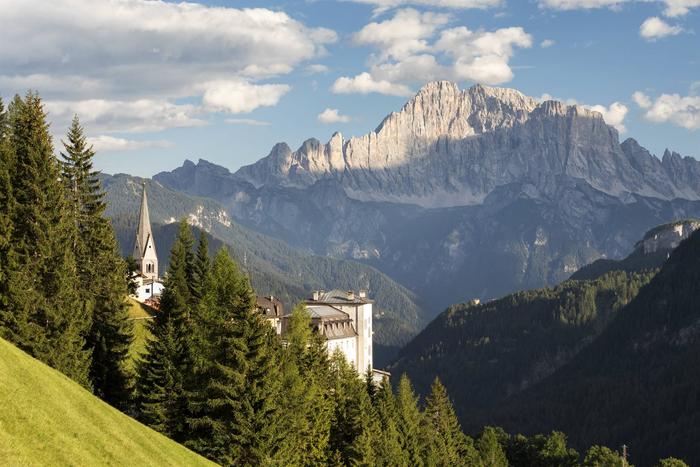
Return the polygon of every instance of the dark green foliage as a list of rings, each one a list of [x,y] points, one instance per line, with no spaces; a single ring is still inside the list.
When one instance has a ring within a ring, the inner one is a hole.
[[[197,250],[192,273],[191,286],[190,288],[192,296],[195,301],[201,300],[206,290],[209,278],[211,264],[210,263],[208,235],[204,232],[200,233]]]
[[[492,427],[486,427],[476,441],[476,445],[479,455],[479,465],[485,467],[508,467],[508,461],[501,442],[502,434],[496,429]]]
[[[74,220],[78,235],[75,242],[75,254],[78,270],[81,294],[92,314],[92,324],[86,339],[86,344],[92,355],[90,378],[95,393],[109,403],[122,409],[126,408],[131,396],[131,375],[126,367],[130,344],[133,338],[133,328],[128,316],[125,298],[127,291],[125,279],[125,265],[119,254],[117,242],[109,221],[104,215],[105,208],[104,195],[98,177],[99,173],[93,170],[92,162],[95,154],[87,142],[79,120],[75,117],[68,132],[62,154],[62,178],[66,187],[68,208]]]
[[[641,287],[649,281],[653,272],[629,273],[614,271],[594,281],[567,281],[556,287],[522,292],[482,304],[469,303],[452,306],[443,313],[402,350],[396,363],[389,368],[393,373],[406,372],[416,384],[419,393],[426,394],[432,379],[436,374],[454,396],[455,408],[466,430],[473,433],[489,422],[490,409],[509,397],[542,380],[572,359],[608,326],[620,309],[635,297]]]
[[[277,429],[278,416],[276,403],[280,390],[278,369],[275,364],[272,343],[272,328],[254,310],[254,296],[246,277],[240,273],[237,267],[223,249],[217,256],[213,266],[212,279],[213,288],[203,297],[202,305],[207,311],[203,315],[207,328],[208,356],[197,370],[196,380],[201,382],[201,388],[196,392],[192,406],[193,414],[188,421],[198,435],[186,444],[217,462],[227,465],[259,465],[269,459],[277,448],[280,434]]]
[[[191,327],[191,300],[188,273],[193,268],[191,249],[193,243],[189,226],[183,221],[180,225],[180,232],[171,252],[170,262],[165,280],[165,289],[161,298],[160,311],[155,319],[149,323],[149,330],[154,339],[148,339],[144,360],[139,364],[137,388],[140,407],[140,417],[146,424],[176,440],[183,440],[186,435],[187,399],[187,381],[192,375],[193,360],[191,353],[194,334]]]
[[[2,196],[10,200],[9,217],[12,225],[9,251],[5,252],[3,307],[0,311],[0,331],[3,336],[30,354],[62,372],[84,386],[89,387],[90,350],[85,347],[85,336],[91,324],[91,311],[80,295],[74,250],[78,235],[73,216],[65,200],[66,192],[60,181],[59,164],[53,154],[53,148],[41,100],[37,94],[29,92],[24,99],[14,98],[9,116],[10,134],[5,143],[12,147],[2,151],[4,161],[9,160],[9,173],[3,184],[11,189],[11,194]]]
[[[423,446],[428,444],[429,440],[425,440],[425,433],[422,428],[422,415],[418,406],[418,398],[415,394],[408,378],[404,373],[400,379],[397,391],[396,400],[399,438],[399,443],[405,456],[408,458],[408,465],[418,466],[423,465]]]
[[[658,467],[689,467],[686,463],[679,459],[671,457],[663,459],[658,462]]]

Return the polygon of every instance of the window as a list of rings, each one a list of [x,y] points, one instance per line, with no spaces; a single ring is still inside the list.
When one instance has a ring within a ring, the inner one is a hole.
[[[145,293],[148,293],[146,294],[150,293],[150,288],[147,288],[145,291]]]

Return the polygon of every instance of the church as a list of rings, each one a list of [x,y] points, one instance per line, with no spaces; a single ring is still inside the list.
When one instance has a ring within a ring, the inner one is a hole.
[[[139,267],[134,278],[136,285],[136,292],[134,298],[140,302],[156,305],[164,288],[163,282],[159,275],[157,251],[151,228],[146,188],[145,182],[143,185],[141,202],[139,214],[139,218],[133,252],[133,257]]]

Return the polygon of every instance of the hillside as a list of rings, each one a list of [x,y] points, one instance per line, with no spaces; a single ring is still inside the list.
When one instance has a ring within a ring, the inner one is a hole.
[[[259,294],[276,296],[284,301],[287,311],[302,298],[307,298],[313,290],[338,288],[352,290],[367,289],[375,302],[375,363],[381,366],[406,342],[424,326],[428,318],[414,294],[374,268],[357,262],[314,255],[291,247],[282,241],[252,231],[231,220],[218,202],[210,199],[196,197],[169,189],[156,182],[147,181],[150,211],[159,258],[160,274],[166,272],[168,255],[177,232],[176,220],[186,216],[195,227],[195,236],[204,228],[213,238],[209,244],[212,252],[225,245],[229,248],[233,256],[250,274],[253,286]],[[103,176],[103,182],[107,192],[108,214],[112,219],[123,254],[131,254],[138,210],[141,180],[127,175]]]
[[[214,465],[203,458],[109,406],[63,375],[34,359],[0,338],[0,438],[0,458],[3,465],[197,465]]]
[[[398,358],[388,369],[395,375],[406,373],[415,384],[418,392],[426,394],[434,377],[438,375],[453,396],[456,410],[464,425],[471,429],[479,429],[474,419],[475,411],[487,412],[500,404],[509,397],[521,392],[541,381],[571,360],[600,334],[624,305],[628,303],[651,278],[654,273],[627,273],[616,270],[593,281],[567,281],[556,287],[521,292],[485,303],[465,303],[450,307],[433,321],[400,352]]]
[[[697,285],[700,281],[700,232],[696,232],[676,249],[660,271],[629,305],[620,311],[608,327],[595,342],[552,376],[488,414],[483,414],[481,419],[520,431],[530,432],[555,428],[565,430],[575,444],[604,443],[615,446],[625,443],[630,447],[633,463],[648,466],[654,459],[672,452],[695,466],[700,462],[700,399],[700,375],[697,371],[700,353],[700,290]]]

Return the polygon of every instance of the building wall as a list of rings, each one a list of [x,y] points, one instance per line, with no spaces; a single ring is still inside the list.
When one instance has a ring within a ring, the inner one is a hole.
[[[334,339],[326,341],[326,347],[329,355],[331,355],[338,349],[342,352],[350,365],[356,368],[357,356],[357,352],[356,337],[347,337],[349,338]]]
[[[155,248],[152,237],[149,237],[143,256],[140,261],[141,273],[148,278],[153,280],[158,279],[158,259],[156,253]]]
[[[136,298],[139,302],[143,302],[148,299],[159,296],[163,293],[164,287],[163,283],[159,282],[154,282],[150,284],[144,284],[142,283],[137,286],[136,294]]]
[[[357,368],[358,373],[363,374],[368,368],[373,370],[372,327],[372,303],[361,304],[333,305],[350,315],[357,334],[356,356]]]

